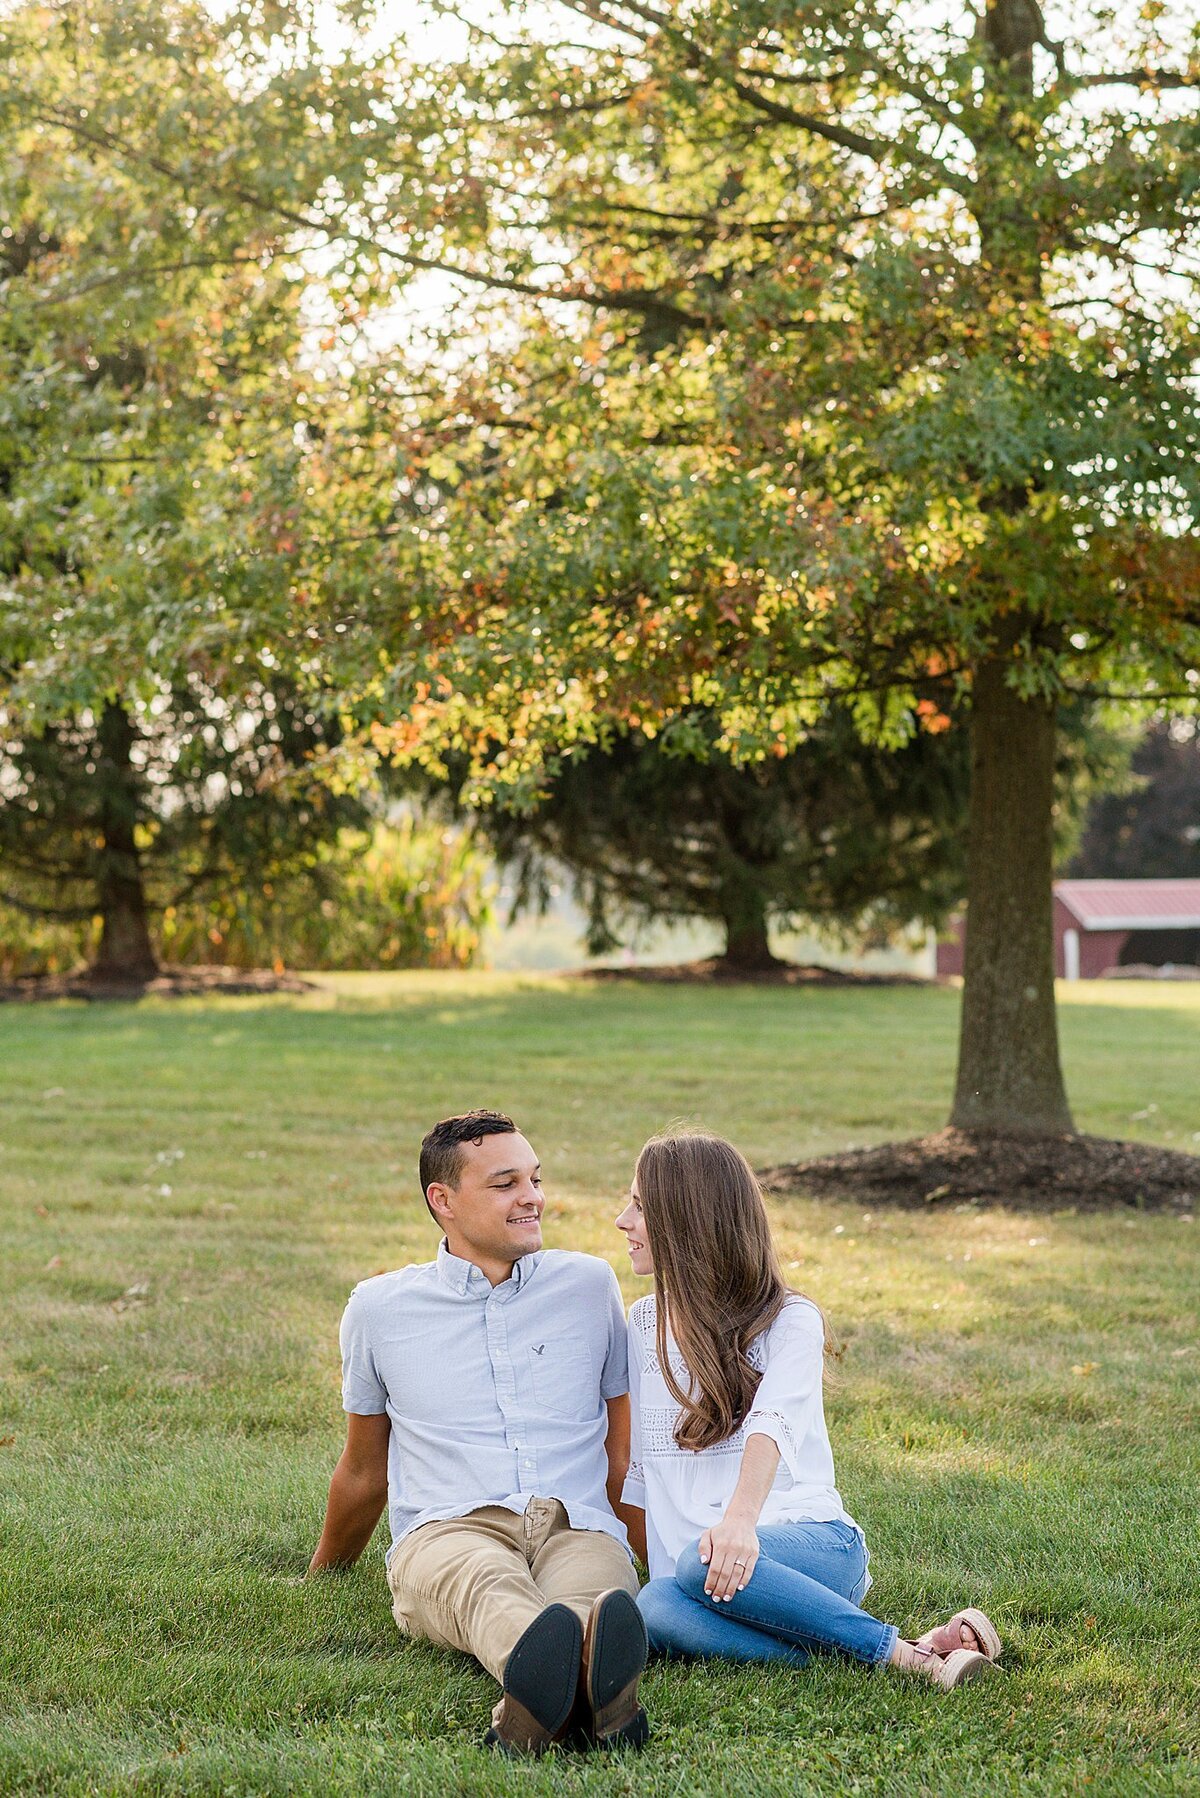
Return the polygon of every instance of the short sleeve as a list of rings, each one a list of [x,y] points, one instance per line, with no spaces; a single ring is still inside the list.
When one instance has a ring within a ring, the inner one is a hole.
[[[821,1410],[824,1343],[824,1324],[819,1310],[807,1300],[791,1299],[765,1335],[766,1364],[755,1398],[744,1424],[745,1435],[762,1434],[776,1442],[782,1460],[794,1480],[800,1477],[799,1452]]]
[[[642,1446],[640,1395],[642,1364],[642,1332],[636,1315],[642,1300],[631,1309],[627,1330],[630,1401],[630,1461],[622,1492],[622,1502],[646,1510],[646,1494]]]
[[[339,1334],[342,1358],[342,1379],[343,1409],[348,1413],[359,1415],[376,1415],[385,1413],[387,1394],[377,1370],[369,1334],[366,1304],[360,1287],[356,1287],[350,1297],[342,1317]]]
[[[611,1267],[606,1267],[607,1347],[601,1378],[601,1396],[606,1400],[625,1395],[629,1390],[627,1336],[624,1309],[616,1276]]]

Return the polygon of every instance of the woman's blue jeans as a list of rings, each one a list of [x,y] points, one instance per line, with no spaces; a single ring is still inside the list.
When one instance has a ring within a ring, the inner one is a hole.
[[[880,1621],[857,1607],[867,1583],[865,1549],[859,1532],[842,1522],[802,1522],[771,1525],[758,1530],[760,1555],[747,1585],[727,1602],[718,1603],[704,1595],[706,1571],[694,1542],[680,1555],[673,1577],[653,1579],[642,1589],[638,1602],[646,1623],[652,1652],[673,1656],[716,1657],[742,1662],[783,1662],[803,1666],[812,1650],[836,1650],[872,1665],[887,1661],[898,1636],[897,1627]]]

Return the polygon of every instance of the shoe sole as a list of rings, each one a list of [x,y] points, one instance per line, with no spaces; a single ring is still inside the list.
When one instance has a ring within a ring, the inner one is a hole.
[[[648,1651],[648,1639],[644,1620],[633,1597],[619,1588],[605,1596],[593,1619],[586,1695],[597,1722],[597,1743],[605,1747],[640,1747],[649,1737],[649,1727],[645,1712],[636,1703],[636,1685],[645,1667]],[[614,1705],[631,1686],[631,1713],[605,1730],[601,1725],[605,1712]]]
[[[529,1626],[512,1649],[505,1667],[503,1689],[545,1732],[546,1740],[532,1751],[549,1745],[550,1739],[568,1722],[577,1689],[583,1637],[582,1625],[575,1613],[562,1604],[550,1604]],[[499,1737],[494,1745],[509,1747]]]
[[[957,1625],[967,1624],[974,1633],[980,1646],[979,1650],[992,1662],[1000,1658],[1002,1651],[1000,1638],[989,1618],[980,1609],[968,1608],[954,1614],[946,1624],[925,1633],[917,1639],[917,1645],[930,1647],[934,1652],[943,1653],[956,1652],[954,1648],[943,1651],[936,1647],[936,1638]]]
[[[997,1671],[995,1664],[984,1655],[973,1650],[959,1649],[944,1658],[943,1665],[934,1676],[935,1682],[944,1690],[950,1690]]]
[[[954,1621],[967,1624],[976,1635],[981,1650],[989,1660],[994,1662],[1000,1658],[1002,1647],[998,1633],[988,1617],[980,1609],[968,1608],[956,1614]]]
[[[597,1746],[609,1751],[625,1749],[638,1750],[645,1746],[650,1736],[650,1728],[647,1715],[644,1709],[639,1707],[631,1721],[597,1738]]]

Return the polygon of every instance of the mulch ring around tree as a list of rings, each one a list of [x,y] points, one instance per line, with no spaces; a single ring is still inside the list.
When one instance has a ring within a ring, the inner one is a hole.
[[[250,995],[315,991],[313,983],[294,974],[266,969],[245,969],[216,966],[164,968],[154,979],[127,981],[97,978],[83,971],[51,975],[25,976],[0,984],[0,1003],[25,1003],[65,999],[133,1001],[145,997],[191,997],[217,994]]]
[[[1101,1210],[1118,1206],[1190,1214],[1200,1205],[1200,1157],[1152,1145],[1079,1134],[1026,1140],[976,1135],[948,1127],[933,1135],[766,1169],[758,1175],[766,1191],[846,1198],[872,1205],[930,1209],[968,1203],[1024,1210]]]
[[[651,984],[746,984],[798,986],[868,987],[933,984],[929,979],[903,973],[860,973],[812,964],[799,964],[781,961],[761,967],[739,967],[718,957],[683,964],[604,966],[565,971],[563,978],[604,981],[628,981]]]

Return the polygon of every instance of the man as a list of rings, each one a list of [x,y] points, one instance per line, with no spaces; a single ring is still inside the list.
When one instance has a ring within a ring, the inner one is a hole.
[[[617,1506],[628,1459],[629,1411],[625,1322],[615,1275],[598,1257],[542,1249],[540,1163],[509,1117],[483,1110],[439,1122],[421,1143],[420,1180],[429,1211],[444,1233],[435,1261],[364,1280],[352,1293],[340,1327],[348,1438],[331,1483],[325,1525],[309,1570],[350,1565],[364,1550],[387,1500],[393,1540],[387,1563],[394,1613],[401,1632],[472,1653],[504,1688],[486,1741],[507,1753],[540,1752],[557,1740],[640,1746],[649,1732],[636,1692],[646,1655],[646,1632],[634,1599],[638,1586]]]

